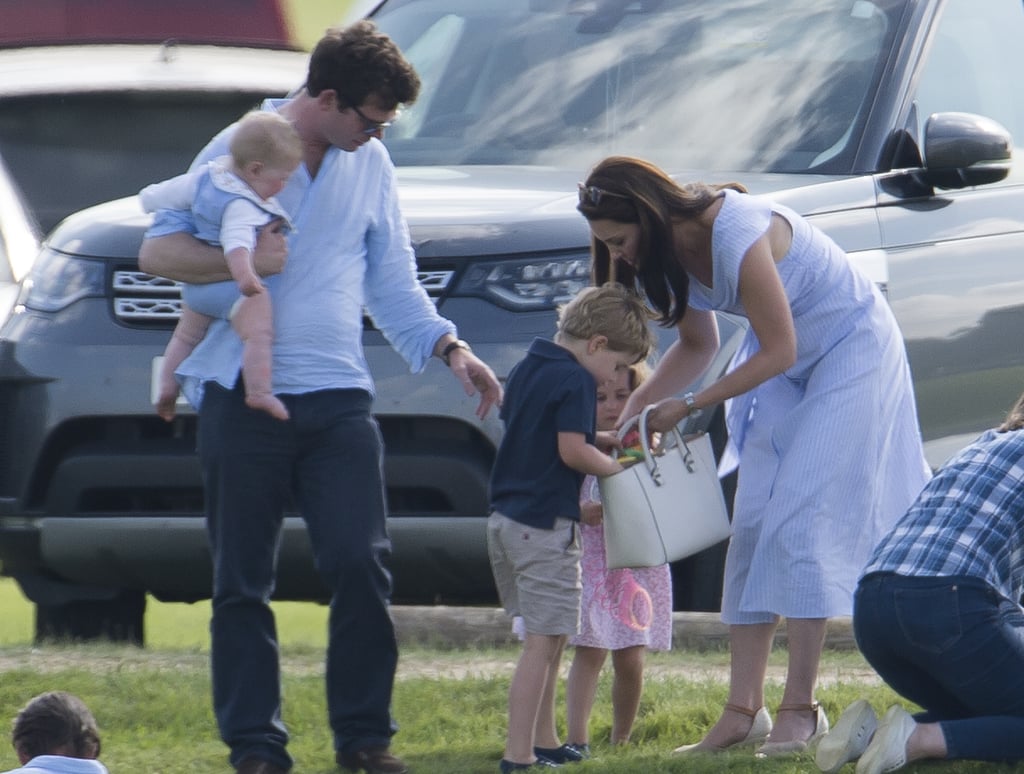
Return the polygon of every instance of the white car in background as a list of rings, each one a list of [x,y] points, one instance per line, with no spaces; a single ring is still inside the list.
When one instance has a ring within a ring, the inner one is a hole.
[[[0,49],[0,152],[45,234],[66,215],[96,203],[135,193],[146,184],[181,173],[211,136],[267,96],[282,96],[303,82],[308,55],[296,50],[193,44],[179,40],[160,42],[26,46]]]

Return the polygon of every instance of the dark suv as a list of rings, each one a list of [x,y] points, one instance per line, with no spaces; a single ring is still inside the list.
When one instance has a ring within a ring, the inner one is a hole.
[[[384,139],[396,163],[422,281],[442,311],[502,377],[534,336],[552,334],[555,307],[588,282],[588,231],[574,209],[576,183],[598,159],[614,153],[645,156],[684,179],[738,180],[795,208],[826,230],[886,289],[907,342],[927,451],[933,465],[997,420],[1024,386],[1024,286],[1018,266],[1024,250],[1024,173],[1011,165],[1012,135],[1024,136],[1024,98],[1013,82],[1024,69],[1024,9],[1018,0],[806,0],[777,3],[727,0],[387,0],[372,13],[378,25],[397,40],[423,77],[423,94]],[[151,360],[161,352],[180,308],[177,285],[139,272],[136,257],[147,219],[133,197],[85,210],[65,220],[48,238],[14,313],[0,331],[0,560],[52,623],[78,634],[87,623],[76,616],[120,613],[138,628],[142,594],[187,601],[208,596],[210,582],[195,445],[195,416],[184,410],[171,425],[158,420],[150,405]],[[378,387],[377,413],[385,438],[396,602],[495,602],[485,547],[488,475],[501,430],[496,416],[481,422],[439,362],[413,377],[367,319],[364,343]],[[286,519],[277,595],[287,599],[322,599],[300,519]],[[720,591],[721,546],[675,566],[676,608],[716,610]],[[722,352],[704,379],[720,375],[741,333],[741,322],[721,316]],[[720,412],[706,412],[703,426],[720,435]]]

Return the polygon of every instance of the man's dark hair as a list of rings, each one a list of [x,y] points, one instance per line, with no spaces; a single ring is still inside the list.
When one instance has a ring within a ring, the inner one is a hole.
[[[19,755],[29,759],[42,755],[61,755],[74,758],[96,759],[100,752],[100,737],[95,719],[85,704],[74,695],[59,690],[42,694],[34,698],[19,712],[14,720],[12,732],[12,745]]]
[[[396,44],[370,21],[363,20],[345,28],[332,29],[317,43],[311,55],[306,84],[308,95],[315,97],[326,89],[334,90],[338,96],[340,109],[360,106],[372,95],[381,109],[390,110],[401,104],[408,105],[416,100],[420,87],[420,80],[413,67],[404,57]]]

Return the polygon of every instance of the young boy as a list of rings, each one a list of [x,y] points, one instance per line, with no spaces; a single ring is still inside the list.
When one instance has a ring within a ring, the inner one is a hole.
[[[495,460],[491,481],[491,514],[488,525],[488,550],[499,594],[508,615],[523,618],[525,633],[523,649],[510,686],[508,706],[509,720],[506,746],[499,770],[504,773],[533,766],[550,767],[580,759],[582,754],[559,742],[555,728],[554,696],[561,654],[568,636],[578,631],[581,589],[577,530],[580,489],[585,474],[610,475],[622,467],[595,445],[596,390],[621,370],[648,357],[654,343],[647,310],[640,298],[619,285],[586,288],[561,310],[554,342],[536,338],[525,357],[510,373],[501,412],[506,430]],[[602,444],[610,447],[613,441],[611,434],[602,437]]]
[[[95,718],[87,707],[77,696],[61,691],[42,693],[30,700],[18,713],[14,720],[10,738],[22,768],[10,770],[5,774],[107,774],[107,769],[98,759],[101,747],[100,735]]]
[[[281,190],[302,159],[302,147],[298,134],[287,120],[275,113],[254,110],[242,118],[232,139],[229,156],[209,162],[200,169],[142,189],[139,199],[147,213],[162,209],[192,209],[200,239],[221,246],[234,282],[184,286],[182,314],[164,354],[155,402],[158,415],[168,421],[173,418],[179,388],[174,374],[177,368],[203,338],[213,317],[227,318],[244,343],[242,369],[247,405],[284,421],[289,417],[286,407],[272,392],[273,313],[269,293],[254,268],[252,256],[258,230],[276,218],[290,226],[287,215],[274,198]]]

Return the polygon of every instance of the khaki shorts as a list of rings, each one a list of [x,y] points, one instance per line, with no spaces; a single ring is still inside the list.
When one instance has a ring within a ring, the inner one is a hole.
[[[581,590],[579,533],[576,522],[563,518],[557,519],[553,530],[541,529],[522,524],[495,512],[488,519],[488,547],[491,565],[500,599],[509,616],[522,616],[527,633],[550,635],[574,635],[579,630]]]

